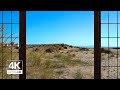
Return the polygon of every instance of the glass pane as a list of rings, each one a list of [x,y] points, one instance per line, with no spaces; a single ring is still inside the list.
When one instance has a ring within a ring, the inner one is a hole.
[[[117,49],[108,49],[110,50],[109,57],[109,66],[117,66]]]
[[[8,74],[7,73],[6,68],[3,68],[3,75],[2,79],[12,79],[12,75]]]
[[[120,24],[118,24],[118,37],[120,37]]]
[[[7,45],[5,44],[11,45],[11,41],[12,41],[11,37],[9,38],[10,37],[6,37],[4,38],[3,39],[4,45]]]
[[[118,23],[120,23],[120,11],[118,11]]]
[[[108,24],[101,24],[101,37],[108,37]]]
[[[110,49],[108,50],[110,50],[109,57],[109,65],[112,66],[117,66],[117,48],[116,50],[117,46],[117,38],[110,38],[109,41],[109,45]],[[113,50],[113,48],[114,48],[114,49]]]
[[[110,24],[109,27],[109,37],[117,37],[117,24]]]
[[[118,67],[118,79],[120,79],[120,67]]]
[[[117,48],[117,38],[109,38],[109,47],[112,48]]]
[[[19,11],[12,11],[12,23],[19,23]]]
[[[6,66],[7,60],[11,60],[12,58],[12,57],[11,53],[3,53],[3,65]]]
[[[117,23],[117,11],[109,11],[109,23]],[[114,17],[114,18],[113,19],[113,17]]]
[[[109,50],[106,48],[101,48],[101,66],[108,66],[108,56]]]
[[[6,64],[7,60],[12,60],[10,59],[19,60],[19,24],[15,24],[18,23],[19,23],[19,12],[17,11],[12,11],[14,12],[8,11],[3,11],[3,18],[2,20],[2,11],[0,11],[0,74],[0,78],[6,79],[10,79],[14,78],[17,79],[19,75],[7,75],[6,68]],[[3,59],[3,72],[2,71],[2,66],[1,68],[2,62]],[[3,26],[2,24],[1,25],[2,21],[3,20]],[[3,76],[3,78],[1,74],[3,73]],[[11,23],[16,23],[14,24]],[[2,29],[2,25],[3,27]],[[2,36],[3,34],[3,38]]]
[[[120,37],[118,40],[118,66],[120,66]]]
[[[19,24],[12,24],[12,33],[13,33],[12,37],[19,37]]]
[[[3,27],[3,37],[7,37],[10,38],[11,36],[11,24],[4,24]]]
[[[108,79],[108,67],[101,67],[101,79]]]
[[[108,23],[108,11],[101,11],[101,23]]]
[[[19,53],[12,53],[12,60],[19,60]]]
[[[108,38],[101,38],[101,47],[104,48],[108,48]]]
[[[109,67],[109,79],[117,79],[117,67]]]
[[[3,23],[11,23],[11,11],[3,11]]]
[[[5,53],[9,53],[7,52],[11,53],[12,49],[11,48],[11,38],[3,38],[4,43],[3,48],[3,52]]]
[[[12,74],[12,79],[19,79],[19,75],[16,74]]]
[[[12,38],[12,52],[17,53],[19,53],[19,38]]]

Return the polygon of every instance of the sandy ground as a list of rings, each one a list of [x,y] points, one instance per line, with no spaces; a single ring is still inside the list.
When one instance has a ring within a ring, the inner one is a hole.
[[[84,64],[86,65],[74,65],[76,66],[65,65],[65,68],[60,68],[55,70],[55,72],[59,73],[60,71],[64,71],[63,72],[62,74],[54,75],[54,78],[57,79],[76,79],[74,78],[79,79],[79,78],[82,79],[93,79],[94,77],[94,49],[92,48],[90,48],[86,50],[87,49],[82,49],[74,47],[70,48],[72,47],[68,47],[68,48],[63,50],[59,50],[62,54],[67,55],[74,55],[73,60],[77,60],[77,59],[82,61],[86,63],[88,63],[88,65]],[[118,66],[120,65],[120,55],[118,55],[118,60],[117,57],[117,50],[115,49],[110,49],[112,53],[111,52],[108,56],[108,53],[106,53],[102,52],[101,55],[101,78],[104,79],[115,79],[120,77],[120,70]],[[81,73],[82,77],[74,77],[75,73],[76,73],[79,72]],[[118,53],[120,53],[120,49],[119,48]],[[70,51],[71,49],[71,52],[68,53],[68,51]],[[51,55],[53,54],[49,54],[47,55]],[[108,57],[109,55],[109,59],[108,61]],[[53,61],[56,59],[52,59]],[[111,67],[108,67],[109,66]]]
[[[118,56],[117,53],[117,49],[110,49],[113,53],[108,54],[102,53],[101,56],[101,67],[102,65],[101,69],[102,79],[115,79],[120,78],[120,66],[119,68],[120,64],[120,49],[118,49]]]
[[[44,53],[43,53],[41,49],[39,50],[34,51],[33,52],[34,48],[27,48],[27,57],[29,57],[30,57],[30,59],[29,61],[27,58],[27,78],[30,79],[41,79],[41,75],[40,77],[41,72],[39,68],[41,66],[34,66],[30,67],[34,61],[35,62],[37,60],[42,59],[40,60],[44,61],[49,58],[50,61],[55,62],[57,67],[54,68],[54,72],[55,74],[53,76],[54,79],[93,79],[94,77],[94,49],[92,48],[85,49],[83,48],[69,47],[68,45],[67,49],[62,49],[58,51],[60,52]],[[110,49],[111,52],[109,54],[103,51],[101,54],[101,78],[104,79],[113,79],[120,78],[120,49],[118,49],[118,57],[117,54],[117,49]],[[80,64],[72,65],[66,64],[60,61],[58,57],[58,59],[53,57],[53,56],[58,53],[60,53],[67,56],[73,56],[72,58],[73,62],[75,60],[79,60],[85,63],[86,64]],[[35,58],[31,58],[31,56],[34,54],[37,56]],[[43,57],[38,57],[41,53],[45,56]],[[13,75],[12,78],[17,77]],[[16,48],[14,51],[18,52],[17,51]],[[45,49],[42,46],[43,50]],[[33,54],[28,54],[28,53],[32,53]],[[36,48],[40,48],[42,47],[38,47]],[[9,76],[10,78],[12,77],[10,76]],[[109,56],[109,60],[108,58]],[[57,65],[58,63],[58,67]],[[49,77],[48,78],[49,80]]]
[[[120,56],[119,52],[120,54],[120,49],[118,49],[118,57],[117,54],[117,49],[110,49],[113,53],[108,54],[106,53],[101,53],[101,78],[104,79],[115,79],[120,78],[120,66],[119,68],[120,64]],[[78,70],[82,71],[80,72],[83,73],[84,77],[82,78],[92,79],[94,76],[94,56],[93,52],[94,54],[94,49],[90,49],[86,51],[84,50],[82,50],[78,52],[71,52],[71,54],[75,54],[76,55],[75,58],[76,60],[76,58],[81,60],[90,64],[91,65],[85,66],[79,66],[73,67],[69,67],[70,73],[74,72]],[[74,49],[76,48],[71,48]],[[109,56],[109,60],[108,58]]]

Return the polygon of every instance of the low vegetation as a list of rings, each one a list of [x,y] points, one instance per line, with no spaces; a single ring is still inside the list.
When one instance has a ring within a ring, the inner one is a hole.
[[[111,50],[103,48],[101,48],[101,53],[105,53],[108,54],[113,53]]]
[[[74,75],[74,78],[77,79],[83,79],[83,75],[80,71],[79,69]]]
[[[27,47],[27,58],[26,56],[27,62],[27,79],[82,79],[86,78],[89,79],[94,77],[93,73],[89,67],[87,68],[87,66],[91,66],[91,63],[87,62],[90,60],[86,61],[81,58],[84,57],[85,59],[85,56],[78,56],[81,55],[86,55],[91,54],[91,52],[94,52],[89,49],[81,48],[78,47],[76,48],[72,46],[72,47],[68,45],[60,44],[62,45],[49,45],[35,46]],[[9,60],[11,60],[11,58],[14,60],[18,60],[19,58],[19,54],[18,52],[10,54],[10,47],[0,47],[0,65],[6,65],[6,61]],[[107,54],[109,53],[110,58],[116,58],[117,56],[110,50],[108,50],[103,48],[101,49],[102,55],[101,59],[102,58],[103,60],[101,61],[104,61],[106,57]],[[10,79],[11,78],[16,78],[17,80],[18,76],[16,75],[7,75],[6,72],[4,72],[3,77],[1,73],[0,78]],[[14,47],[13,50],[13,51],[17,51],[18,49]],[[4,71],[5,71],[6,68],[4,68],[0,67],[1,72],[3,68]],[[6,53],[2,53],[2,51],[8,52]],[[92,58],[94,58],[93,55]],[[11,56],[12,54],[12,58]],[[3,55],[3,59],[2,57]],[[87,59],[89,59],[88,57]],[[84,67],[85,65],[86,67]],[[81,68],[82,66],[82,70]],[[88,54],[85,54],[86,53]]]
[[[71,46],[63,44],[57,44],[55,45],[43,45],[30,48],[27,48],[27,64],[31,67],[27,67],[27,78],[29,78],[50,79],[61,78],[59,79],[65,78],[63,79],[67,78],[65,79],[74,78],[81,78],[80,74],[76,73],[74,73],[70,75],[65,75],[70,73],[69,69],[70,69],[69,67],[73,68],[77,66],[85,66],[90,65],[89,63],[85,62],[80,59],[76,58],[75,60],[76,54],[75,56],[74,52],[78,52],[80,51],[79,48],[76,48],[72,46],[72,49]],[[30,51],[34,50],[37,53],[33,53]],[[76,77],[73,75],[76,74]]]

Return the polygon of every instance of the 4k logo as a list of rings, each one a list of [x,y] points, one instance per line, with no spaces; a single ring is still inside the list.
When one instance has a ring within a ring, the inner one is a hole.
[[[7,63],[8,68],[7,69],[7,74],[23,74],[23,64],[22,60],[16,60],[12,61],[8,60]],[[22,64],[22,67],[20,67],[20,64]]]
[[[18,69],[16,68],[20,69],[19,64],[21,63],[19,62],[12,62],[9,64],[9,68],[14,69]]]

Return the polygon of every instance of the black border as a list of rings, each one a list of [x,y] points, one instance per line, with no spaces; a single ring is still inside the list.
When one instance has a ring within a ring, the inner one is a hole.
[[[100,11],[107,10],[120,10],[119,0],[113,0],[115,1],[109,0],[93,0],[95,1],[91,0],[70,0],[72,1],[68,0],[11,0],[7,1],[3,0],[0,0],[0,10],[13,10],[11,11],[16,10],[31,11],[37,11],[35,10],[39,11],[37,10],[42,11],[40,10],[45,11],[49,11],[47,10],[54,11],[64,11],[62,10],[73,11],[75,10],[80,11],[89,11],[93,10],[91,11],[102,10]]]
[[[96,10],[94,11],[98,10],[120,10],[119,6],[119,2],[118,1],[110,2],[110,0],[104,0],[103,2],[103,0],[94,2],[90,0],[86,1],[88,0],[73,1],[75,0],[71,1],[65,1],[67,2],[60,0],[62,1],[51,1],[53,0],[46,1],[46,0],[42,2],[43,1],[38,0],[40,1],[36,0],[32,1],[28,0],[30,1],[24,0],[25,1],[21,0],[22,1],[16,0],[17,1],[13,0],[15,1],[5,2],[7,1],[3,2],[0,1],[0,10],[24,10],[29,11],[40,10],[44,11],[45,10],[49,11],[48,10],[56,11],[57,10],[63,11],[64,10],[70,11],[73,10],[87,11],[85,10],[90,11]]]

